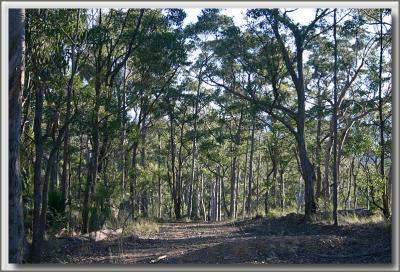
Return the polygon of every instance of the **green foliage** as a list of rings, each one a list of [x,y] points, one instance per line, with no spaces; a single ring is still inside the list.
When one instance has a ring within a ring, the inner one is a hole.
[[[23,199],[26,217],[26,229],[32,230],[35,150],[33,129],[37,90],[43,87],[45,96],[42,125],[44,141],[43,177],[49,155],[66,119],[66,96],[72,73],[72,61],[77,60],[77,69],[72,83],[71,112],[73,118],[68,127],[67,162],[71,215],[62,213],[61,189],[58,185],[49,195],[48,231],[64,227],[73,216],[81,224],[81,215],[88,186],[89,196],[90,231],[106,226],[121,227],[121,214],[135,218],[143,215],[143,195],[148,197],[149,216],[172,219],[179,199],[182,215],[186,215],[190,181],[193,186],[194,208],[201,204],[198,197],[202,189],[204,208],[208,216],[218,167],[224,183],[222,204],[229,209],[232,174],[238,188],[237,207],[240,215],[248,186],[252,121],[255,117],[252,207],[256,207],[256,184],[258,180],[259,213],[264,210],[264,202],[267,190],[270,212],[267,217],[280,216],[280,171],[285,175],[285,212],[292,212],[296,207],[300,172],[297,159],[298,141],[294,135],[297,130],[299,98],[290,67],[298,74],[301,67],[304,78],[305,98],[305,141],[308,157],[324,179],[325,167],[332,169],[332,159],[328,166],[325,161],[333,109],[332,103],[333,45],[331,24],[332,13],[328,13],[311,26],[295,23],[289,11],[273,9],[252,9],[247,11],[247,23],[239,27],[230,16],[218,9],[202,9],[196,23],[183,24],[187,13],[181,9],[144,9],[142,18],[140,9],[101,9],[101,23],[99,9],[27,9],[26,24],[26,62],[23,119],[24,125],[21,140],[21,171],[24,183]],[[392,162],[391,137],[392,122],[391,94],[390,26],[385,22],[382,78],[379,73],[380,66],[378,33],[370,24],[378,24],[379,10],[344,9],[337,12],[339,16],[348,15],[338,24],[338,90],[342,100],[339,111],[339,138],[344,136],[341,165],[339,203],[343,203],[347,193],[353,201],[353,184],[349,184],[350,161],[354,158],[357,171],[356,184],[357,206],[366,206],[368,190],[379,206],[383,206],[382,197],[387,179],[382,179],[379,167],[381,150],[378,105],[378,87],[382,83],[385,172],[387,176]],[[158,225],[151,220],[128,221],[127,235],[158,232]],[[302,42],[303,66],[297,67],[295,36],[301,31],[307,31]],[[56,160],[59,177],[64,170],[64,136]],[[96,137],[98,141],[98,169],[93,169]],[[330,209],[330,201],[319,198],[319,209]],[[284,45],[278,41],[273,28],[276,22]],[[320,124],[320,144],[316,142],[318,119]],[[87,184],[96,170],[97,177],[93,184]],[[192,153],[194,149],[194,178],[192,182]],[[57,123],[53,119],[56,112],[60,115]],[[390,10],[384,10],[384,17],[389,16]],[[222,207],[223,220],[228,218]],[[286,49],[287,57],[281,53]]]
[[[63,202],[62,204],[61,192],[57,191],[51,191],[50,193],[49,191],[48,202],[48,208],[51,214],[59,214],[62,212]]]

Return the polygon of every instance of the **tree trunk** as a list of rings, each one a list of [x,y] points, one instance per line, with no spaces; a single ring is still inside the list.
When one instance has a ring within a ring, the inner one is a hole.
[[[272,25],[274,34],[278,41],[281,52],[285,62],[285,65],[292,79],[296,89],[297,95],[297,112],[292,114],[295,118],[297,131],[288,125],[286,123],[286,127],[290,127],[292,132],[296,138],[297,141],[299,154],[302,171],[302,175],[305,182],[305,221],[307,222],[311,221],[311,214],[316,212],[316,206],[314,196],[314,190],[313,188],[315,179],[314,168],[309,159],[306,146],[304,129],[305,123],[305,98],[306,100],[305,92],[303,68],[303,49],[305,36],[307,32],[302,32],[297,26],[291,25],[291,28],[295,39],[296,53],[295,57],[297,74],[295,70],[279,31],[278,21],[287,25],[288,23],[280,18],[279,19],[278,10],[272,10],[271,12],[275,19]]]
[[[216,182],[216,220],[214,221],[220,221],[221,205],[221,188],[220,183],[221,185],[220,178],[220,169],[218,165],[217,169]]]
[[[333,137],[332,132],[333,134],[332,128],[330,131],[330,135],[326,145],[325,162],[324,177],[323,181],[324,193],[324,200],[326,204],[329,201],[331,193],[329,181],[330,171],[330,163],[332,148],[333,141]]]
[[[66,114],[64,124],[66,126],[65,133],[64,145],[63,156],[63,168],[61,180],[61,197],[63,205],[62,210],[64,213],[66,208],[67,198],[67,193],[68,189],[67,178],[69,174],[67,166],[69,162],[69,134],[68,123],[71,116],[71,100],[74,77],[76,72],[77,66],[75,54],[75,46],[72,46],[71,50],[72,54],[71,60],[72,64],[72,72],[67,86],[66,103]]]
[[[230,205],[230,217],[236,219],[237,215],[237,206],[238,174],[238,170],[237,169],[239,165],[237,155],[237,149],[241,139],[240,138],[241,129],[243,121],[243,109],[242,107],[240,114],[239,122],[238,127],[236,133],[231,141],[231,152],[233,155],[231,166],[230,187],[231,200]]]
[[[9,190],[8,194],[9,198],[9,233],[9,255],[8,259],[9,263],[22,263],[24,255],[24,230],[23,217],[22,194],[22,184],[20,168],[20,136],[22,105],[22,98],[24,74],[24,63],[25,33],[24,29],[25,11],[22,9],[10,9],[8,14],[9,18],[9,95],[9,140],[8,144],[9,154]]]
[[[258,153],[257,168],[256,173],[257,171],[256,186],[256,215],[259,215],[259,181],[260,175],[261,157],[261,152],[259,149]],[[259,145],[261,148],[261,134],[260,132],[259,139]]]
[[[177,171],[176,176],[177,174],[176,181],[176,188],[177,196],[176,198],[177,202],[176,206],[179,211],[179,218],[181,218],[182,210],[183,210],[182,203],[182,195],[183,189],[182,174],[183,162],[182,151],[184,144],[184,124],[182,124],[180,131],[179,143],[178,158],[178,164]]]
[[[98,171],[98,166],[99,144],[99,123],[98,116],[99,118],[100,100],[100,91],[101,85],[98,78],[96,80],[95,86],[96,94],[96,101],[94,111],[95,117],[94,115],[93,128],[93,146],[92,151],[91,162],[88,166],[88,172],[87,183],[85,189],[85,193],[82,214],[82,234],[88,233],[89,229],[89,209],[91,198],[91,192],[94,191],[94,187],[96,182]]]
[[[243,185],[243,192],[242,209],[242,219],[246,218],[245,217],[246,211],[246,184],[247,170],[248,152],[249,141],[247,138],[246,145],[245,157],[244,168]]]
[[[202,171],[201,173],[200,180],[201,184],[200,193],[200,205],[203,217],[203,220],[206,221],[206,210],[204,200],[204,175]]]
[[[235,196],[236,196],[235,207],[235,219],[237,218],[238,214],[238,206],[239,202],[238,198],[239,194],[239,190],[240,176],[241,172],[240,165],[240,161],[238,157],[237,162],[237,167],[236,182],[236,186],[235,184],[236,189]]]
[[[85,196],[82,211],[82,233],[84,234],[89,231],[89,209],[91,198],[91,191],[94,191],[94,187],[97,179],[98,170],[99,148],[99,117],[101,98],[102,76],[102,72],[103,54],[102,56],[103,47],[101,44],[96,51],[95,64],[95,80],[94,84],[95,90],[95,100],[94,115],[92,136],[93,140],[91,163],[90,162],[89,167],[87,182],[85,190]],[[102,14],[100,9],[98,26],[102,26]]]
[[[132,176],[130,180],[130,194],[131,208],[131,212],[132,218],[134,218],[136,214],[136,209],[137,189],[137,156],[138,142],[135,140],[134,144],[133,142],[132,155],[131,165],[133,173]]]
[[[193,131],[194,133],[192,141],[192,147],[191,174],[189,182],[189,190],[188,199],[187,206],[188,204],[187,210],[188,208],[187,214],[190,219],[192,216],[192,211],[193,207],[192,203],[193,195],[193,184],[195,177],[195,167],[197,151],[196,147],[197,135],[197,122],[198,108],[200,91],[201,83],[201,77],[202,73],[200,69],[198,78],[198,82],[197,89],[195,104],[194,115],[194,124]]]
[[[383,213],[386,218],[390,218],[390,213],[388,199],[388,184],[387,180],[385,176],[385,150],[384,129],[385,123],[383,109],[382,87],[383,83],[382,75],[383,65],[383,8],[380,11],[380,33],[379,42],[380,46],[379,65],[379,117],[380,139],[380,171],[381,179],[384,185],[384,188],[382,194],[383,209]]]
[[[299,138],[299,153],[300,159],[303,175],[302,174],[305,184],[305,218],[306,222],[311,221],[311,214],[316,212],[316,207],[314,199],[313,186],[315,176],[313,167],[311,163],[308,158],[306,149],[305,145],[304,130],[302,134]]]
[[[159,133],[158,135],[158,161],[157,159],[158,167],[158,206],[158,217],[161,218],[162,218],[162,182],[160,168],[161,170],[161,156],[160,158],[161,150],[161,138]]]
[[[121,190],[123,198],[123,200],[125,196],[126,182],[126,158],[127,156],[125,147],[126,131],[126,121],[127,117],[126,108],[126,82],[127,78],[126,73],[126,65],[125,63],[124,69],[123,80],[123,84],[122,93],[118,95],[120,106],[123,109],[120,113],[120,118],[121,132],[120,137],[121,151],[122,162],[120,166],[121,171],[122,175],[121,182]]]
[[[224,214],[230,217],[230,215],[226,200],[226,197],[224,181],[224,172],[220,178],[220,191],[221,201],[220,199],[221,205],[221,210],[224,209]],[[221,216],[222,218],[222,215]]]
[[[357,209],[357,172],[356,174],[354,167],[352,170],[353,186],[353,209]],[[358,162],[358,168],[360,164]]]
[[[317,202],[322,195],[322,188],[321,167],[321,137],[322,115],[322,96],[318,81],[318,116],[317,124],[316,141],[315,158],[316,156],[316,192],[315,196]]]
[[[140,151],[141,159],[141,165],[143,170],[146,171],[146,138],[147,134],[146,117],[144,117],[143,120],[142,124],[141,137],[141,153]],[[148,192],[146,189],[141,192],[141,211],[144,217],[148,217],[149,215],[149,199]]]
[[[39,236],[40,230],[40,216],[42,209],[42,171],[43,149],[42,128],[41,128],[43,108],[43,98],[44,98],[42,86],[38,82],[36,79],[36,93],[35,110],[34,127],[35,149],[34,191],[34,212],[33,223],[32,246],[32,262],[40,262],[41,245]]]
[[[348,174],[347,191],[347,194],[345,200],[345,206],[349,211],[350,207],[351,199],[350,200],[351,193],[352,181],[353,175],[352,175],[354,171],[354,164],[355,158],[353,155],[352,158],[351,163],[348,170],[349,171]]]
[[[333,30],[334,42],[334,76],[333,80],[334,88],[334,92],[333,96],[334,100],[334,104],[333,117],[332,115],[333,121],[333,164],[334,168],[333,175],[333,217],[334,225],[337,226],[338,224],[338,216],[337,212],[338,200],[338,178],[339,172],[338,174],[337,151],[337,125],[338,127],[337,118],[338,113],[337,102],[337,47],[336,30],[337,26],[336,17],[336,9],[334,9],[334,26]]]
[[[298,108],[296,124],[297,124],[297,134],[298,146],[300,161],[302,169],[302,173],[305,184],[305,221],[307,222],[311,221],[311,214],[316,213],[316,206],[314,198],[314,185],[315,177],[314,168],[309,159],[306,146],[305,139],[304,124],[305,126],[305,95],[303,75],[302,68],[302,51],[298,46],[297,57],[299,74],[298,91]]]
[[[210,184],[211,188],[210,189],[211,193],[210,216],[210,221],[215,222],[217,217],[217,182],[218,176],[216,173],[215,177],[215,181]]]
[[[175,163],[176,149],[174,138],[175,136],[174,123],[173,112],[171,111],[169,112],[170,126],[170,150],[171,162],[170,179],[172,180],[171,185],[171,192],[173,203],[175,216],[177,220],[181,219],[180,198],[178,191],[179,190],[176,179],[175,167]]]
[[[237,158],[235,154],[232,159],[231,165],[230,184],[230,199],[231,197],[230,206],[230,217],[232,218],[236,218],[236,203],[237,199],[236,192],[236,170]],[[233,149],[231,149],[232,151],[233,153]]]
[[[252,122],[251,137],[251,146],[250,151],[249,166],[249,170],[248,189],[247,193],[248,191],[246,206],[246,210],[247,214],[251,215],[251,205],[252,193],[253,173],[253,159],[254,155],[255,139],[255,125],[256,114],[254,114]]]
[[[64,213],[65,211],[67,200],[67,193],[68,189],[67,182],[68,171],[69,153],[68,149],[69,145],[69,132],[67,127],[66,131],[63,149],[63,162],[61,180],[61,200],[63,204],[63,208],[62,209]]]
[[[281,212],[282,216],[284,214],[285,200],[285,185],[284,174],[284,170],[282,169],[280,169],[280,191],[281,195],[280,200]]]

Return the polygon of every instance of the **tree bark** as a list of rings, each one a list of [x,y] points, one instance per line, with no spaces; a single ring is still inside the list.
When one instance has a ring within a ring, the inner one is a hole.
[[[324,200],[326,204],[328,202],[331,195],[330,184],[329,185],[330,169],[330,165],[332,149],[333,141],[333,133],[332,135],[333,130],[331,128],[330,131],[330,135],[326,145],[325,158],[325,164],[323,184],[324,190]]]
[[[334,106],[332,120],[333,118],[333,165],[334,169],[333,174],[333,217],[334,225],[337,226],[338,224],[338,216],[337,212],[338,200],[338,178],[339,172],[338,174],[337,152],[338,148],[337,147],[337,128],[338,124],[337,119],[338,112],[337,103],[337,50],[336,27],[337,29],[336,14],[337,10],[334,8],[334,26],[333,30],[334,46],[334,73],[333,82],[334,86],[333,95],[334,102],[333,103]]]
[[[171,167],[170,171],[168,171],[170,183],[172,199],[173,200],[175,217],[177,220],[181,219],[180,198],[180,196],[178,192],[179,190],[176,178],[177,177],[175,171],[176,165],[175,167],[176,159],[176,147],[174,139],[175,135],[174,122],[174,115],[173,110],[170,109],[169,113],[170,125],[169,129],[170,145]]]
[[[158,217],[161,218],[162,218],[162,182],[160,168],[161,170],[161,164],[162,164],[160,155],[161,153],[161,138],[159,133],[158,136],[158,161],[157,159],[158,167],[158,206]]]
[[[383,109],[382,87],[383,83],[382,75],[383,67],[383,8],[380,11],[380,32],[379,43],[380,47],[379,62],[379,117],[380,139],[380,171],[381,179],[383,183],[384,187],[382,194],[383,209],[383,213],[386,218],[390,218],[390,213],[388,199],[388,184],[387,180],[385,176],[385,146],[384,131],[385,123]]]
[[[69,174],[68,172],[69,154],[69,132],[68,123],[71,117],[71,102],[72,92],[75,74],[77,70],[77,58],[75,52],[75,47],[74,44],[71,48],[72,57],[71,58],[72,66],[71,75],[68,82],[67,86],[66,101],[66,113],[65,117],[64,126],[66,126],[65,131],[63,153],[63,167],[61,179],[61,197],[63,208],[62,206],[62,211],[65,212],[67,201],[67,195],[68,189],[67,178]],[[79,12],[78,15],[79,17]]]
[[[142,169],[146,172],[146,138],[147,134],[146,117],[143,118],[141,133],[141,150],[140,155],[141,161],[140,159]],[[149,198],[147,190],[143,190],[141,193],[141,211],[144,217],[148,217],[149,213]]]
[[[188,205],[188,209],[187,214],[190,219],[192,216],[192,211],[193,207],[192,203],[193,195],[193,184],[195,177],[195,167],[197,151],[196,145],[197,137],[197,120],[199,100],[200,90],[201,84],[202,68],[200,68],[200,71],[198,77],[198,83],[197,87],[195,104],[194,115],[194,122],[193,131],[194,133],[192,141],[192,148],[191,169],[191,174],[189,182]]]
[[[32,261],[36,262],[40,262],[41,246],[39,234],[40,232],[40,215],[42,211],[42,172],[43,148],[43,140],[41,124],[42,122],[43,105],[43,101],[44,95],[42,86],[38,82],[38,80],[36,80],[35,116],[34,121],[35,154],[34,175],[34,212],[33,223],[32,246]]]
[[[240,114],[239,122],[238,127],[236,133],[232,139],[231,140],[231,152],[233,155],[231,167],[230,185],[230,192],[231,198],[230,207],[230,211],[229,213],[231,218],[235,218],[236,220],[237,212],[237,188],[238,180],[237,176],[238,176],[236,167],[237,168],[238,167],[237,150],[238,146],[240,143],[240,134],[242,129],[243,117],[243,109],[242,107]]]
[[[89,209],[91,198],[91,191],[94,191],[94,187],[97,179],[98,170],[99,148],[99,122],[100,100],[101,91],[102,83],[102,78],[103,57],[102,53],[103,45],[101,44],[97,50],[96,54],[95,63],[95,80],[94,84],[95,90],[95,101],[92,136],[93,140],[91,163],[88,165],[89,167],[87,182],[85,190],[85,194],[82,212],[82,233],[84,234],[89,231]],[[99,17],[99,21],[98,25],[101,26],[102,24],[102,14],[100,9]]]
[[[255,122],[256,115],[255,112],[252,119],[251,138],[251,146],[250,150],[249,167],[248,189],[247,192],[248,192],[247,196],[246,209],[247,214],[251,215],[251,207],[252,193],[253,173],[253,163],[255,144],[255,127],[256,123]]]
[[[244,168],[243,185],[243,193],[242,210],[242,219],[246,218],[245,217],[246,211],[246,183],[247,171],[248,153],[249,140],[247,138],[246,145],[245,157]]]
[[[256,215],[259,215],[259,190],[260,192],[259,183],[260,176],[261,158],[261,151],[258,152],[257,168],[256,173],[257,171],[256,186]],[[261,148],[261,135],[260,133],[259,140],[259,145]]]
[[[302,173],[303,178],[305,182],[305,221],[307,222],[311,221],[311,214],[316,213],[316,206],[314,196],[314,187],[313,189],[315,178],[314,167],[310,162],[306,146],[304,126],[305,126],[305,93],[303,67],[303,52],[304,40],[308,27],[305,31],[301,30],[296,26],[286,21],[278,15],[278,10],[273,10],[272,13],[275,19],[272,25],[274,34],[278,41],[279,46],[287,68],[295,86],[297,94],[297,113],[291,112],[296,122],[296,130],[285,122],[284,124],[287,126],[294,135],[297,141],[298,148]],[[287,49],[279,32],[278,21],[289,27],[292,31],[295,39],[296,55],[295,53],[296,69],[295,71]],[[313,21],[314,23],[326,13],[326,9]]]
[[[22,9],[10,9],[8,14],[9,18],[9,79],[9,148],[9,190],[8,194],[9,200],[9,216],[8,220],[9,226],[9,252],[8,261],[11,263],[22,263],[24,255],[24,231],[23,216],[22,193],[22,182],[20,168],[20,136],[22,105],[22,98],[24,74],[24,61],[25,33],[24,29],[25,11]]]
[[[319,86],[319,79],[318,82],[318,92],[317,96],[318,96],[317,100],[318,114],[317,124],[316,141],[316,147],[315,151],[316,161],[316,192],[315,197],[317,202],[322,195],[322,185],[321,164],[321,137],[322,115],[322,97],[321,90]]]
[[[285,204],[285,184],[284,175],[284,171],[281,167],[280,172],[280,191],[281,195],[280,200],[281,212],[283,216]]]

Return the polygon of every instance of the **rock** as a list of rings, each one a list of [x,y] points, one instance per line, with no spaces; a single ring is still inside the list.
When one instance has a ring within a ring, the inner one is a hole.
[[[168,255],[164,255],[160,256],[156,259],[150,261],[150,263],[155,263],[160,261],[166,258],[167,256]]]

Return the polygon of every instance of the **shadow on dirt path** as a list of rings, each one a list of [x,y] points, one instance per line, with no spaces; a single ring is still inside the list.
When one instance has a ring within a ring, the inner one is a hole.
[[[305,225],[298,218],[288,217],[273,219],[256,219],[230,223],[215,222],[211,223],[202,222],[180,223],[162,223],[159,233],[146,236],[132,236],[99,242],[75,239],[69,237],[56,239],[48,242],[48,250],[44,259],[46,263],[76,263],[83,264],[94,263],[137,264],[152,263],[175,264],[225,264],[248,263],[296,264],[329,263],[345,263],[349,264],[376,263],[382,264],[391,262],[391,236],[390,225],[378,223],[348,225],[336,227],[328,225],[317,224]]]

